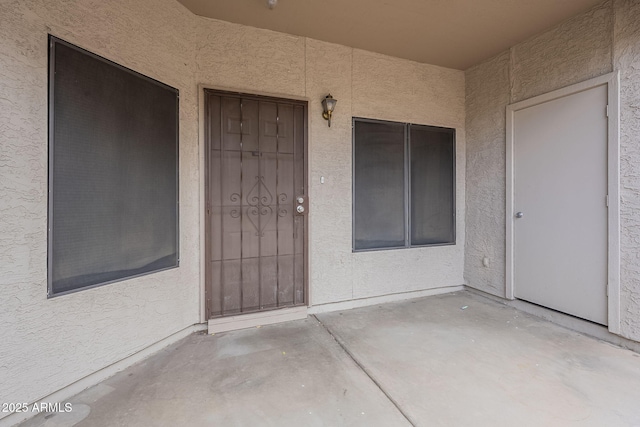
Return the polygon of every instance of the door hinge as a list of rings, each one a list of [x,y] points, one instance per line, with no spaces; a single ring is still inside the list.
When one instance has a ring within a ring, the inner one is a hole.
[[[606,195],[605,199],[606,205],[606,207],[609,207],[609,195]]]
[[[606,109],[605,114],[606,112],[606,117],[609,117],[609,105],[607,105],[605,111]]]

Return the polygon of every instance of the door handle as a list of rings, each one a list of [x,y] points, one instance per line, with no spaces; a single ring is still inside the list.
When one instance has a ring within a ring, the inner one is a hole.
[[[516,218],[523,218],[524,214],[523,212],[517,212],[515,215]]]

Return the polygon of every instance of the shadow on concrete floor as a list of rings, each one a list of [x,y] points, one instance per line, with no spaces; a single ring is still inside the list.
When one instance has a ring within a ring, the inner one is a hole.
[[[324,314],[299,321],[208,336],[203,334],[193,335],[72,398],[73,412],[37,416],[21,425],[25,426],[465,426],[640,426],[640,355],[582,335],[467,292],[463,292]]]

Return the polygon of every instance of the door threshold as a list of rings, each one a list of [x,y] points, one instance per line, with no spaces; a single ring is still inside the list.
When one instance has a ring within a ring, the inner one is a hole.
[[[298,307],[284,308],[254,313],[211,319],[208,322],[208,333],[212,334],[267,325],[285,322],[295,320],[307,319],[307,306],[300,306]]]

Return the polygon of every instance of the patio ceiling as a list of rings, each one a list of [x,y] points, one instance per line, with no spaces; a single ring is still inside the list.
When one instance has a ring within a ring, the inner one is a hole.
[[[267,0],[178,0],[195,14],[225,21],[317,39],[425,63],[463,70],[598,4],[601,0],[351,0],[279,0],[274,9],[267,8]]]

